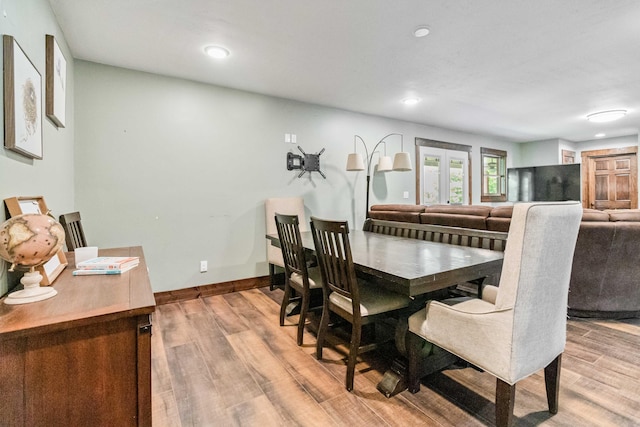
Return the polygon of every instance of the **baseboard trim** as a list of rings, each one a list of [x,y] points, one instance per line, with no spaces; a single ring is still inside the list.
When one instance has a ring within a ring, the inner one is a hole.
[[[196,287],[154,293],[156,305],[160,305],[210,296],[219,295],[245,290],[269,286],[270,282],[269,276],[260,276],[262,277],[251,278],[213,284],[196,286]]]

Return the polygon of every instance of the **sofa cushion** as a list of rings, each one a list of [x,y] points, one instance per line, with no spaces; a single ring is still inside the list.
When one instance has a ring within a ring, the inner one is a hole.
[[[510,226],[511,218],[503,217],[495,217],[491,216],[486,219],[487,230],[491,231],[508,232]]]
[[[604,211],[609,215],[609,220],[612,221],[640,222],[640,209],[625,209],[623,210],[608,210]]]
[[[413,223],[420,223],[419,212],[393,211],[388,211],[380,210],[376,211],[372,210],[369,213],[369,217],[373,219],[385,220],[392,221],[397,221]]]
[[[412,212],[421,213],[425,211],[425,207],[421,205],[397,204],[385,204],[383,205],[372,205],[369,211],[391,211],[408,212]]]
[[[582,222],[589,222],[604,221],[609,222],[610,218],[609,214],[606,212],[594,209],[584,208],[583,211]]]
[[[489,216],[492,217],[507,218],[511,218],[512,216],[513,209],[513,205],[508,205],[503,206],[499,206],[492,208]]]
[[[420,214],[420,223],[427,224],[460,227],[487,230],[486,220],[492,208],[484,205],[434,205],[432,206],[427,206],[424,213]]]
[[[493,208],[491,206],[481,205],[434,205],[430,206],[426,206],[424,212],[427,213],[442,213],[447,214],[462,215],[479,216],[484,218],[488,217],[490,213]]]

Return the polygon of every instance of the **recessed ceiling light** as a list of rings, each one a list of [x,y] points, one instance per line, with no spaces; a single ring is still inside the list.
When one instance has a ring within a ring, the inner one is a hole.
[[[203,50],[210,56],[214,58],[219,59],[225,58],[230,55],[230,51],[220,46],[208,46]]]
[[[625,116],[627,112],[626,110],[611,110],[607,111],[603,111],[587,115],[587,119],[592,122],[598,123],[614,121],[619,119]]]
[[[607,135],[604,133],[599,133],[594,135],[596,138],[601,138]]]
[[[418,38],[427,36],[430,33],[430,29],[426,26],[420,26],[414,30],[414,36]]]
[[[402,102],[406,105],[414,105],[420,102],[420,100],[421,99],[413,97],[415,98],[407,98],[402,100]]]

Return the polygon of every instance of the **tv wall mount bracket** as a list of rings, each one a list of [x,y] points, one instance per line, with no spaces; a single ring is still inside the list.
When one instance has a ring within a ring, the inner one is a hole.
[[[298,148],[303,155],[303,156],[294,154],[290,152],[287,153],[287,170],[301,170],[301,172],[298,176],[298,178],[302,177],[305,172],[318,172],[326,180],[326,176],[320,169],[320,155],[325,151],[324,147],[318,154],[307,154],[299,145]]]

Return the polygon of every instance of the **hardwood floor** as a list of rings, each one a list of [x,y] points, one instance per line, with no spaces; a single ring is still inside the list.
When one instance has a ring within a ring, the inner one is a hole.
[[[278,313],[282,292],[263,288],[157,306],[152,341],[152,382],[154,426],[401,426],[471,426],[494,425],[494,409],[495,377],[470,368],[449,370],[423,378],[421,392],[414,394],[405,391],[387,400],[375,387],[390,363],[381,352],[366,353],[356,367],[354,392],[348,393],[344,386],[346,367],[343,354],[330,348],[325,348],[322,362],[315,359],[315,335],[305,332],[304,347],[298,347],[295,340],[297,316],[292,316],[288,326],[278,327]],[[548,413],[542,371],[518,383],[515,404],[516,426],[640,426],[640,319],[617,320],[569,320],[567,344],[562,363],[559,413],[553,417]]]

